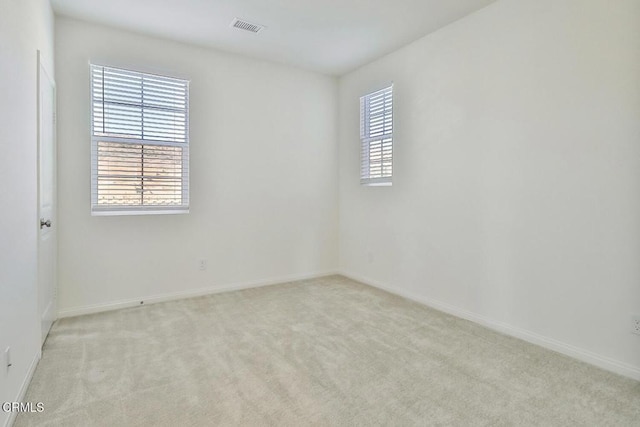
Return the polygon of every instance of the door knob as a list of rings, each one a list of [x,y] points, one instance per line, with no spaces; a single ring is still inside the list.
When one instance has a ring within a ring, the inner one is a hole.
[[[46,227],[50,228],[51,226],[51,220],[47,220],[45,221],[42,217],[40,220],[40,227],[41,229],[46,226]]]

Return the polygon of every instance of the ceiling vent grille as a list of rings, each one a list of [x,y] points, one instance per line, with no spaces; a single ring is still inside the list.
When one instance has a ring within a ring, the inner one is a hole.
[[[231,27],[247,31],[254,33],[258,33],[264,29],[265,29],[265,27],[261,25],[248,22],[238,18],[235,18],[230,25]]]

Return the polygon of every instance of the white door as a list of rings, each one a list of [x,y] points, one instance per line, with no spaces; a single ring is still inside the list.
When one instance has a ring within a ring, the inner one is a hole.
[[[39,207],[38,234],[39,238],[38,251],[38,314],[41,320],[41,334],[43,345],[56,316],[56,259],[57,253],[56,228],[56,198],[55,175],[56,152],[55,107],[55,84],[42,60],[40,52],[38,50],[38,178],[39,182],[38,201]]]

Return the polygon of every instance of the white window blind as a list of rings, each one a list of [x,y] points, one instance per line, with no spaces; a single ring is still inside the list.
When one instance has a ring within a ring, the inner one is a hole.
[[[361,167],[361,185],[391,185],[392,179],[393,157],[393,85],[381,90],[371,93],[360,98]]]
[[[189,212],[189,81],[121,69],[91,64],[92,139],[92,173],[91,196],[93,214],[124,214]]]

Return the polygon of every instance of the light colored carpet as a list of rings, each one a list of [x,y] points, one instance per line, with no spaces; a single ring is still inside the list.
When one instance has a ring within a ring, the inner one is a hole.
[[[408,425],[500,426],[515,425],[568,426],[640,426],[640,384],[571,359],[338,276],[335,276],[59,320],[53,327],[25,400],[45,402],[45,413],[19,415],[16,426],[145,426],[271,425],[278,426],[331,425],[347,426]]]

